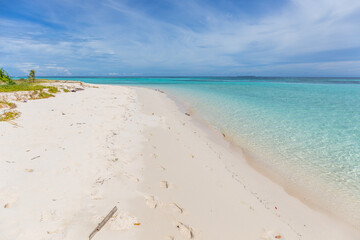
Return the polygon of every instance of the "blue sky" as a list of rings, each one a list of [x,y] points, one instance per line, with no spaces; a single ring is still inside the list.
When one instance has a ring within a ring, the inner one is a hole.
[[[360,76],[360,0],[354,0],[217,0],[34,0],[0,0],[0,67],[4,67],[9,73],[15,76],[26,75],[30,69],[35,69],[38,75],[70,76],[91,75],[101,76],[192,75],[245,75],[268,76]]]

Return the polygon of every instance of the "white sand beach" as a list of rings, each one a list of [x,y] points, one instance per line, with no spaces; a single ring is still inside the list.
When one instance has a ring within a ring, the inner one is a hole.
[[[88,239],[90,234],[115,205],[119,210],[92,239],[142,239],[146,240],[179,239],[228,240],[232,239],[261,240],[284,239],[335,240],[360,239],[360,231],[327,214],[314,210],[286,192],[283,188],[249,166],[241,152],[231,146],[222,135],[200,126],[192,117],[184,114],[166,94],[155,90],[135,87],[96,85],[85,85],[85,90],[58,94],[53,98],[16,102],[21,116],[12,123],[0,121],[0,240],[55,240],[62,239],[73,240]]]

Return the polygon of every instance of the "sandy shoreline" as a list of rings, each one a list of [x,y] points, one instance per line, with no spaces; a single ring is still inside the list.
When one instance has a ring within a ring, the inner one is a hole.
[[[359,239],[359,232],[326,214],[315,211],[285,192],[283,188],[266,178],[247,164],[243,155],[232,149],[224,138],[212,135],[195,124],[191,117],[179,111],[175,103],[161,92],[142,88],[99,85],[99,88],[87,88],[81,92],[57,94],[55,98],[19,103],[20,118],[15,121],[20,127],[4,122],[0,122],[0,230],[0,239],[88,239],[89,234],[109,211],[116,205],[119,209],[117,213],[93,239],[306,239]]]
[[[218,144],[224,144],[224,139],[226,140],[225,144],[227,148],[231,148],[234,152],[246,160],[246,163],[261,174],[265,176],[270,180],[284,188],[287,193],[303,202],[303,203],[316,211],[324,213],[325,215],[329,215],[333,218],[337,218],[340,222],[344,221],[352,227],[360,229],[357,224],[350,220],[348,215],[344,213],[334,209],[327,209],[323,204],[324,199],[317,199],[313,197],[311,192],[310,192],[302,186],[298,184],[297,185],[291,184],[281,176],[275,172],[272,171],[258,161],[262,158],[257,155],[255,157],[254,153],[247,150],[235,143],[232,138],[227,136],[222,129],[219,129],[210,123],[206,121],[194,111],[188,103],[182,99],[180,99],[175,96],[170,95],[166,92],[156,89],[154,89],[167,95],[167,97],[171,99],[182,113],[186,114],[190,113],[194,124],[199,128],[209,134],[206,136]],[[311,201],[308,197],[311,196]]]

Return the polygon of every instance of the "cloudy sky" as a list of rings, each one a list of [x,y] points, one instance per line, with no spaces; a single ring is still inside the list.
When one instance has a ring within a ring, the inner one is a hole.
[[[312,76],[360,76],[360,0],[188,0],[22,0],[0,0],[0,67],[4,67],[9,73],[15,76],[26,75],[30,69],[35,69],[39,75],[78,76],[119,76],[202,75]]]

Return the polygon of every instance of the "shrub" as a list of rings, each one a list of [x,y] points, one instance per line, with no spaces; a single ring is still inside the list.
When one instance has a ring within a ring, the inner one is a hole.
[[[32,92],[30,96],[31,101],[32,100],[41,99],[52,97],[54,97],[54,95],[46,92],[41,89],[40,92],[36,91]]]
[[[7,108],[13,109],[17,107],[18,106],[14,103],[9,102],[5,101],[0,101],[0,107],[1,109],[3,105],[3,107],[9,107]]]
[[[50,87],[46,87],[48,88],[48,92],[51,93],[58,93],[59,92],[58,88],[57,88],[53,86],[48,86]]]
[[[0,68],[0,82],[2,82],[6,84],[11,85],[15,84],[15,83],[6,71],[2,68]]]
[[[7,112],[6,112],[0,115],[0,121],[9,121],[13,120],[19,116],[19,112],[13,111],[9,111]]]
[[[46,98],[53,97],[54,97],[54,95],[43,91],[40,91],[39,96],[38,94],[38,99]]]

